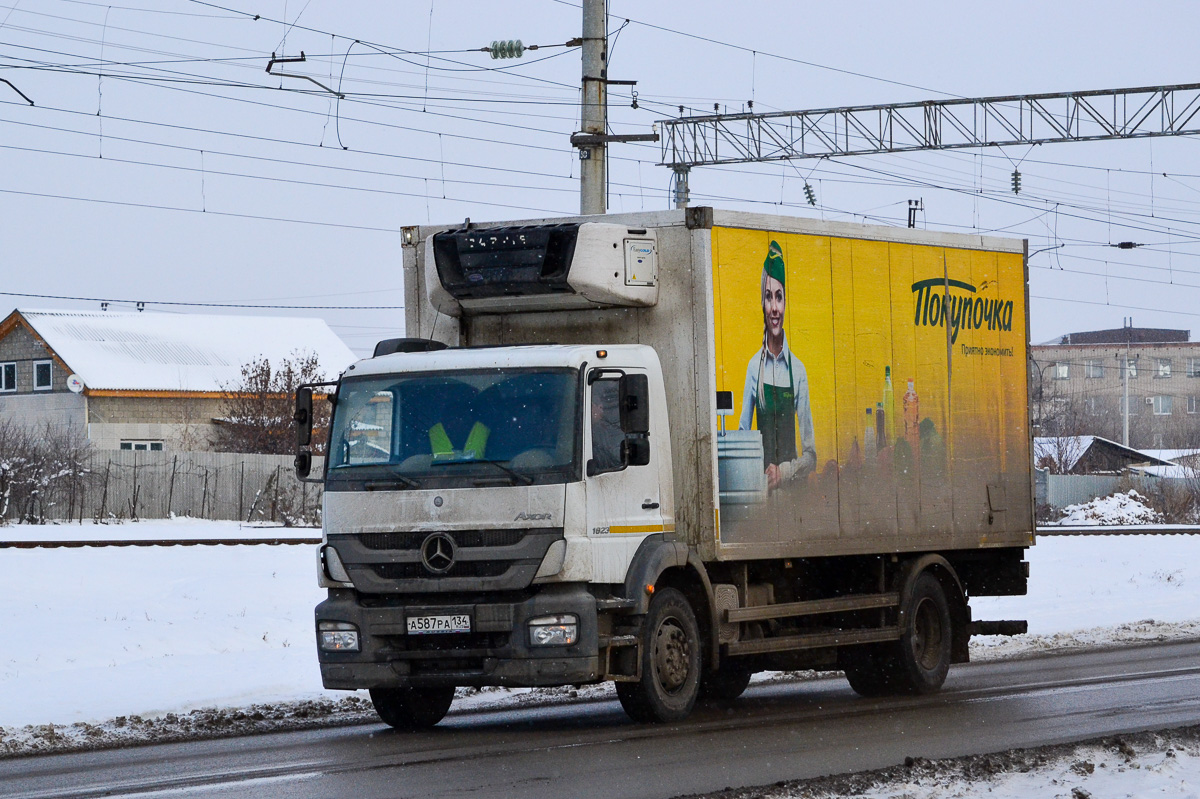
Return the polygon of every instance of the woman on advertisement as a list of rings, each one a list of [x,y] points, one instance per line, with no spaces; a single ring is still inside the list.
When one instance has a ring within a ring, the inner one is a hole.
[[[762,433],[764,452],[764,468],[770,490],[808,474],[816,464],[813,426],[805,367],[789,350],[783,327],[786,305],[786,269],[781,248],[777,242],[771,240],[761,278],[761,298],[764,323],[763,346],[748,362],[744,389],[739,429],[751,429],[752,416],[757,415],[757,427]],[[800,446],[797,450],[797,432]]]

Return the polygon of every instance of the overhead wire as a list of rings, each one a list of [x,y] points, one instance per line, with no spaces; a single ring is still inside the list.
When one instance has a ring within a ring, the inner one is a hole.
[[[891,179],[903,182],[907,180],[911,182],[911,178],[906,178],[900,174],[896,176]],[[639,97],[639,100],[642,100],[644,98]],[[746,200],[735,200],[738,201],[748,201]],[[841,212],[844,213],[854,213],[852,212]],[[1189,222],[1184,222],[1185,224],[1189,224]],[[627,160],[635,160],[633,159],[624,159]],[[199,94],[204,94],[203,92]],[[1094,221],[1096,220],[1091,220]]]
[[[180,301],[160,300],[141,300],[134,298],[93,297],[32,293],[23,293],[0,290],[0,295],[16,297],[100,303],[105,302],[131,305],[185,307],[207,307],[284,310],[404,310],[404,305],[345,305],[341,306],[327,305],[256,304],[228,302]]]

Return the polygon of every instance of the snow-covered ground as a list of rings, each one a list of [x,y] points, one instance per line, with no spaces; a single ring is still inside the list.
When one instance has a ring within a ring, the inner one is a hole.
[[[320,540],[320,529],[292,527],[263,522],[245,524],[234,521],[218,521],[181,517],[167,520],[94,524],[90,519],[81,524],[71,523],[40,525],[22,525],[0,526],[0,541],[17,543],[40,542],[135,542],[206,540],[253,540],[276,539],[283,541],[305,541]]]
[[[244,546],[98,547],[0,550],[0,616],[7,621],[0,664],[0,755],[155,739],[177,739],[253,730],[365,721],[374,717],[363,696],[322,690],[314,651],[312,609],[324,597],[315,580],[315,549],[312,545]],[[1043,536],[1027,554],[1032,567],[1029,596],[973,599],[976,619],[1029,619],[1030,633],[1024,637],[974,639],[971,657],[983,659],[1048,649],[1200,636],[1200,535],[1121,536]],[[1078,756],[1095,764],[1096,773],[1076,782],[1099,796],[1120,790],[1120,770],[1188,776],[1189,784],[1200,785],[1199,750],[1179,745],[1168,759],[1165,748],[1139,757],[1138,767],[1100,752]],[[242,528],[235,524],[177,520],[97,527],[90,533],[102,539],[269,537],[277,533],[307,537],[317,532]],[[465,691],[452,713],[483,704],[574,701],[575,691]],[[0,527],[0,540],[54,539],[88,534],[88,526]],[[1026,770],[991,784],[994,795],[1073,795],[1064,781],[1042,792],[1021,781]],[[934,781],[922,779],[922,787],[892,787],[866,796],[975,796],[948,783],[933,791]],[[1046,761],[1046,782],[1073,765]],[[584,697],[608,696],[608,688],[580,690]]]
[[[1092,742],[995,753],[938,761],[913,759],[901,765],[875,771],[787,783],[763,788],[733,789],[710,795],[704,799],[833,799],[850,796],[866,799],[1049,799],[1101,799],[1155,797],[1197,797],[1200,784],[1200,727],[1111,737]]]

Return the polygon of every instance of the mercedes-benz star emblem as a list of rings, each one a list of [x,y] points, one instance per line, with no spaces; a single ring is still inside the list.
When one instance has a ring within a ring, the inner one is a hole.
[[[434,533],[427,537],[422,544],[421,549],[422,563],[429,572],[436,574],[444,574],[455,564],[456,547],[452,538],[444,533]]]

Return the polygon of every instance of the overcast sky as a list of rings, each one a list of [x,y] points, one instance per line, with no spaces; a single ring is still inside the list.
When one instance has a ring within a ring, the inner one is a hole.
[[[0,82],[0,292],[146,301],[151,310],[188,312],[166,301],[276,305],[385,306],[344,310],[229,310],[233,313],[320,315],[359,353],[404,328],[398,229],[410,224],[517,219],[578,212],[578,161],[567,139],[578,125],[579,50],[557,46],[580,34],[581,10],[572,0],[389,2],[316,0],[0,0],[0,75],[35,102],[34,107]],[[610,118],[614,132],[648,132],[655,119],[712,108],[786,110],[933,99],[1162,85],[1200,81],[1193,63],[1200,4],[1189,2],[819,3],[614,0],[610,6],[611,79],[637,80],[638,109],[631,108],[630,87],[612,87]],[[1122,325],[1194,328],[1200,310],[1200,142],[1178,138],[928,153],[697,169],[692,174],[693,204],[904,226],[908,199],[925,200],[920,225],[936,231],[990,232],[1030,239],[1030,251],[1066,244],[1031,257],[1031,324],[1035,343],[1066,332]],[[657,144],[612,147],[610,211],[670,208],[669,171],[660,165]],[[306,80],[267,75],[270,54],[297,58],[303,50],[308,61],[284,66],[346,93],[342,102]],[[495,61],[473,49],[510,37],[542,46],[519,60]],[[0,296],[4,308],[97,308],[97,302]],[[1019,196],[1008,188],[1015,164],[1023,175]],[[804,200],[805,179],[816,190],[817,208]],[[1107,246],[1122,240],[1147,245],[1132,251]]]

